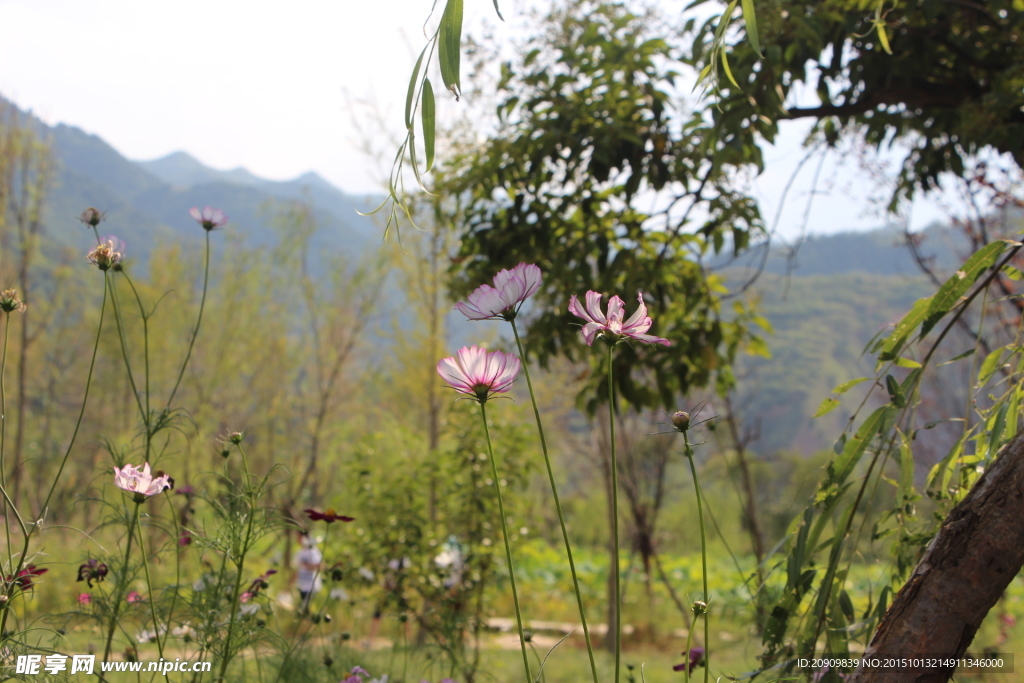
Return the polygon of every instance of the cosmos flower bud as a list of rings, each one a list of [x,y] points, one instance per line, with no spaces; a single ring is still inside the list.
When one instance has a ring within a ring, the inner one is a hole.
[[[83,211],[79,218],[82,223],[89,227],[96,228],[105,218],[105,213],[93,207],[89,207]]]
[[[690,424],[690,416],[688,412],[682,411],[676,411],[672,417],[672,423],[676,430],[683,432],[687,430]]]
[[[706,602],[698,600],[693,602],[692,610],[695,615],[702,615],[708,613],[708,606]]]

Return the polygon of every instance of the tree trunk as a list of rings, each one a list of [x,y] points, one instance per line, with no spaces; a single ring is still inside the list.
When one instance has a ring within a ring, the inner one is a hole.
[[[965,653],[985,617],[1024,565],[1024,441],[1024,431],[1009,442],[961,503],[953,509],[883,618],[864,655],[923,656],[958,658]],[[849,683],[936,683],[949,680],[954,671],[907,667],[898,669],[858,668]]]

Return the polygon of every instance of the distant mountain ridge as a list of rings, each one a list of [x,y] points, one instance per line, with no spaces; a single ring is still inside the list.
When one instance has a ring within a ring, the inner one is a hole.
[[[262,179],[242,168],[223,172],[208,168],[183,151],[154,160],[139,162],[127,159],[99,137],[67,124],[48,126],[29,113],[22,116],[52,147],[56,172],[42,216],[46,232],[56,243],[77,244],[72,226],[83,209],[92,205],[107,214],[101,230],[123,239],[134,261],[144,269],[150,251],[159,241],[187,244],[198,243],[202,237],[187,211],[194,206],[213,206],[223,209],[231,219],[227,228],[251,246],[276,244],[278,237],[273,228],[274,202],[297,200],[310,202],[319,228],[311,239],[312,268],[320,255],[341,253],[353,258],[379,245],[382,231],[374,219],[356,212],[377,206],[384,197],[348,195],[313,172],[285,182]]]

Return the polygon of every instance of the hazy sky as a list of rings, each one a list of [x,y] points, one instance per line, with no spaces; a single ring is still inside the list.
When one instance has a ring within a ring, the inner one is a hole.
[[[380,191],[378,168],[359,152],[347,103],[352,97],[374,101],[400,131],[405,91],[414,58],[425,41],[421,30],[432,0],[177,0],[171,4],[129,0],[0,0],[0,25],[7,27],[0,45],[0,93],[51,123],[68,123],[100,136],[130,159],[149,160],[181,149],[218,170],[242,167],[269,179],[290,179],[311,169],[351,194]],[[877,226],[883,220],[866,206],[869,187],[855,163],[836,173],[830,161],[825,165],[807,226],[815,233]],[[773,218],[780,194],[803,151],[798,147],[805,124],[794,123],[776,147],[767,151],[768,169],[753,185],[767,219]],[[809,164],[789,194],[780,228],[791,236],[800,229],[815,167]],[[466,0],[467,26],[495,19],[492,0]],[[920,227],[943,214],[929,204],[914,207],[912,224]],[[522,12],[527,0],[502,0],[502,10],[511,21]],[[663,0],[668,11],[681,11],[684,1]]]

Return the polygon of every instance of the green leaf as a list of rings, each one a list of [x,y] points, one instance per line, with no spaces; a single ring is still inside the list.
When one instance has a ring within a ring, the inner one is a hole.
[[[920,362],[907,358],[903,357],[899,357],[894,360],[894,364],[899,367],[910,368],[914,369],[923,367]]]
[[[427,46],[423,48],[415,64],[414,69],[409,82],[407,94],[407,98],[405,104],[405,121],[408,129],[413,125],[413,104],[415,100],[415,87],[417,83],[422,61],[427,50]]]
[[[500,11],[498,3],[498,0],[493,0],[494,7],[497,14],[502,21],[505,21],[503,16]]]
[[[814,418],[822,416],[830,412],[840,405],[840,401],[831,397],[826,397],[812,416]]]
[[[1024,275],[1021,271],[1014,267],[1007,264],[1003,266],[1002,271],[1010,280],[1017,281],[1024,279]]]
[[[759,56],[762,54],[760,44],[754,4],[753,0],[742,0],[742,11],[747,30],[747,34],[754,49]]]
[[[866,377],[862,377],[851,380],[839,385],[831,391],[838,396],[843,394],[853,387],[865,381],[867,381],[871,378]]]
[[[960,302],[962,297],[984,271],[991,267],[1011,242],[1007,240],[1000,240],[991,243],[980,249],[971,256],[956,273],[947,280],[934,295],[921,328],[920,337],[923,338],[938,322],[941,318]]]
[[[899,452],[900,476],[898,491],[898,501],[900,505],[914,497],[914,481],[915,469],[913,455],[909,441],[901,433],[901,442]]]
[[[424,82],[421,108],[422,122],[426,159],[426,171],[429,171],[432,167],[435,151],[435,102],[433,90],[429,78],[425,78]]]
[[[972,348],[938,365],[938,367],[950,364],[967,357],[971,356],[975,353],[975,349]]]
[[[729,63],[727,53],[724,46],[721,51],[721,61],[726,74],[729,80],[735,87],[739,88],[739,85],[732,73]],[[716,233],[717,236],[720,233]]]
[[[463,19],[463,0],[447,0],[444,12],[441,19],[438,46],[438,53],[443,84],[459,98],[461,93],[460,70],[461,44],[461,34]]]
[[[875,24],[879,38],[879,41],[883,49],[886,53],[891,55],[892,51],[889,42],[884,26],[884,22],[880,21]]]
[[[1013,0],[1013,6],[1014,10],[1024,12],[1024,0]]]
[[[830,480],[841,485],[852,472],[861,458],[870,442],[886,425],[895,413],[895,409],[890,405],[885,405],[875,410],[862,424],[853,437],[846,443],[842,454],[829,465],[831,475]]]
[[[911,332],[925,319],[933,297],[919,299],[911,309],[897,324],[892,332],[881,344],[881,352],[879,356],[879,361],[885,361],[894,358]]]
[[[1006,350],[1005,348],[997,348],[988,354],[982,363],[978,376],[978,386],[984,386],[1002,364],[1002,357]]]
[[[892,403],[898,408],[903,408],[906,404],[906,398],[897,380],[891,375],[887,375],[886,380],[886,386]]]

